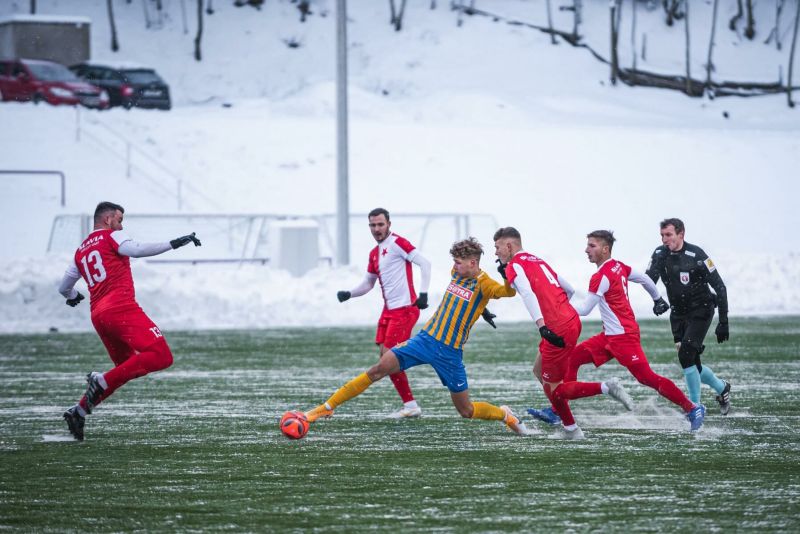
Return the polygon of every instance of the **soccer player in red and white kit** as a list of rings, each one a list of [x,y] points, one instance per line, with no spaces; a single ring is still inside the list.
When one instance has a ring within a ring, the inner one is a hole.
[[[74,307],[85,297],[73,287],[81,277],[89,288],[92,322],[115,367],[105,373],[91,372],[87,377],[87,391],[77,404],[66,411],[63,416],[72,435],[78,440],[84,440],[85,418],[97,405],[130,380],[169,367],[173,361],[172,353],[159,329],[137,304],[130,266],[130,257],[143,257],[152,256],[192,243],[197,247],[201,244],[194,233],[161,243],[138,243],[123,233],[124,207],[110,202],[100,202],[94,212],[94,229],[78,248],[60,284],[59,291],[66,299],[67,305]]]
[[[340,302],[366,294],[374,287],[376,280],[380,281],[384,303],[384,307],[378,323],[375,341],[379,348],[379,357],[399,343],[408,340],[420,314],[420,310],[428,307],[428,292],[431,276],[431,263],[406,239],[392,232],[389,212],[382,208],[376,208],[368,214],[369,227],[373,237],[378,244],[370,253],[365,277],[359,285],[348,291],[339,291],[336,296]],[[389,376],[403,402],[403,407],[390,415],[391,418],[419,417],[422,412],[412,393],[406,373],[402,370]],[[421,271],[420,294],[416,296],[412,274],[412,263],[418,265]]]
[[[569,359],[581,333],[581,321],[575,310],[569,303],[569,299],[574,292],[571,286],[552,269],[543,259],[522,250],[521,234],[513,226],[498,229],[494,236],[496,254],[500,262],[499,272],[519,294],[538,328],[542,339],[539,345],[541,361],[541,381],[544,391],[562,422],[565,436],[570,439],[580,439],[584,437],[571,412],[568,400],[603,394],[607,394],[624,405],[628,410],[632,409],[631,401],[621,384],[615,379],[604,382],[585,383],[566,380]]]
[[[641,345],[639,327],[629,301],[628,282],[634,282],[642,285],[654,300],[654,313],[662,313],[670,308],[664,300],[650,277],[610,257],[615,239],[612,232],[605,230],[597,230],[587,234],[587,245],[585,251],[590,262],[599,268],[590,280],[588,296],[584,302],[574,306],[580,316],[588,315],[599,304],[604,331],[579,344],[572,353],[566,380],[576,380],[579,366],[592,362],[597,367],[614,358],[628,370],[640,383],[653,389],[682,409],[691,424],[691,430],[698,430],[703,424],[705,409],[704,405],[694,403],[669,379],[655,373],[651,368]]]

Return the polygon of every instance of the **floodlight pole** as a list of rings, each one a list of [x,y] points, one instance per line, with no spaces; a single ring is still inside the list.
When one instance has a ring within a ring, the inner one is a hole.
[[[349,265],[349,203],[348,180],[348,130],[347,87],[347,39],[346,24],[347,20],[346,5],[346,0],[337,0],[337,144],[337,265]]]

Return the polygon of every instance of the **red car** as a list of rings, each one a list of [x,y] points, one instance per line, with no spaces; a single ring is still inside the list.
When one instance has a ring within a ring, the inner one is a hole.
[[[93,85],[81,80],[72,72],[63,65],[49,61],[22,59],[16,60],[0,60],[0,101],[38,102],[45,101],[53,105],[82,105],[90,108],[105,109],[109,107],[109,98],[107,92]]]

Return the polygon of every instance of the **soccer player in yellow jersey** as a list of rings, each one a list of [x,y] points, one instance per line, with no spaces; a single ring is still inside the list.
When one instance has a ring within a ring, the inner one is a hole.
[[[341,387],[325,403],[305,413],[311,423],[322,417],[330,417],[338,406],[362,393],[373,383],[391,374],[422,364],[429,364],[434,368],[444,386],[449,389],[454,406],[462,417],[468,418],[503,421],[508,428],[521,435],[529,433],[524,425],[507,406],[498,406],[485,402],[472,402],[469,397],[467,377],[462,357],[462,348],[474,323],[481,315],[489,300],[515,296],[515,290],[508,285],[496,282],[480,269],[480,259],[484,249],[474,237],[454,243],[450,250],[454,263],[451,273],[451,281],[436,312],[419,333],[406,342],[396,346],[382,355],[379,362]]]

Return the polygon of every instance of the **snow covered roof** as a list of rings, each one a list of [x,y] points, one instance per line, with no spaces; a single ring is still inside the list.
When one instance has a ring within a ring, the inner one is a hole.
[[[56,23],[82,25],[83,24],[91,25],[91,20],[89,17],[81,16],[48,15],[15,14],[10,16],[0,17],[0,24],[12,23],[12,22],[45,23]]]
[[[49,60],[39,59],[19,58],[18,60],[23,63],[28,64],[45,64],[50,65],[58,62],[56,62]]]
[[[89,65],[106,67],[118,70],[153,70],[153,67],[146,66],[142,64],[131,61],[128,61],[116,59],[91,59],[82,63]]]

